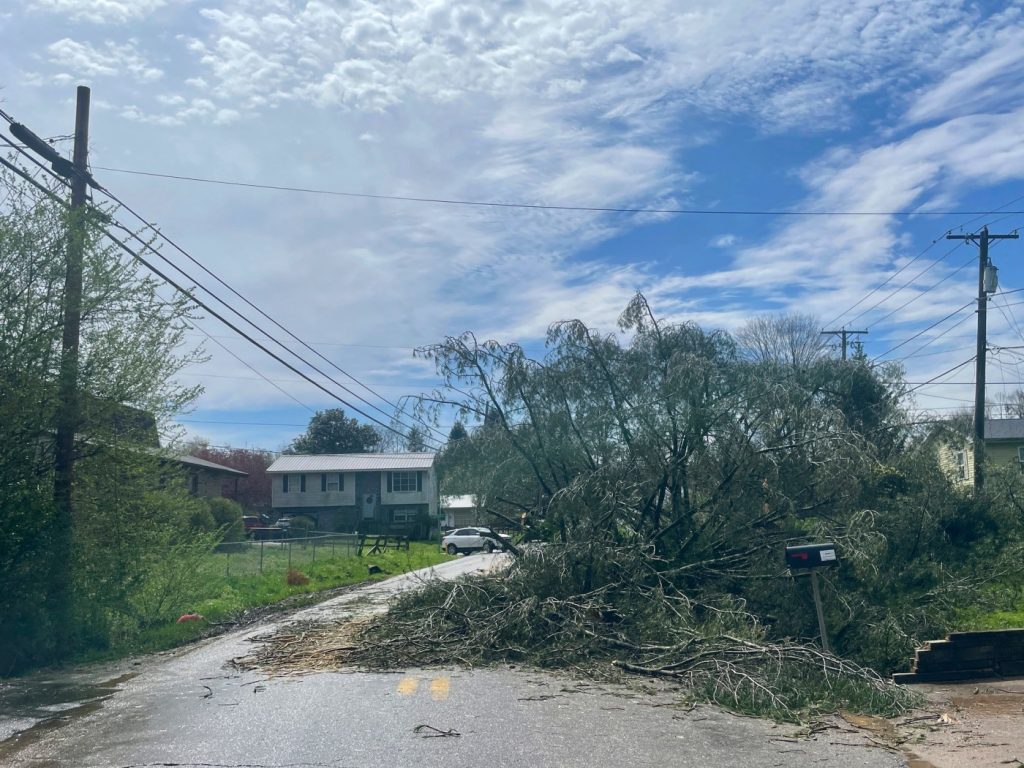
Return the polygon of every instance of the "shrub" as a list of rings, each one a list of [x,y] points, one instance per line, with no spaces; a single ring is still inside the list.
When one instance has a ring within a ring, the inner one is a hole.
[[[208,507],[217,528],[224,530],[223,541],[240,541],[245,539],[245,532],[242,520],[243,512],[241,505],[232,500],[220,497],[208,499]]]
[[[305,574],[295,569],[290,569],[287,574],[286,581],[290,586],[303,586],[309,584],[310,580]]]

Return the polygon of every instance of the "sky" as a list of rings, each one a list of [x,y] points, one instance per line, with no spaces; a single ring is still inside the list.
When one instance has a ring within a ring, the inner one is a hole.
[[[319,364],[377,408],[436,386],[431,364],[413,356],[413,349],[471,329],[479,337],[518,342],[540,357],[548,324],[575,317],[609,333],[633,293],[643,292],[659,316],[731,331],[761,313],[810,312],[825,329],[864,329],[864,351],[871,359],[902,361],[909,382],[924,382],[912,404],[921,414],[943,415],[973,400],[973,365],[939,375],[973,356],[977,247],[944,237],[950,232],[1010,233],[1024,223],[1024,14],[1022,4],[943,0],[667,0],[455,2],[437,0],[23,0],[0,5],[0,107],[44,137],[64,137],[73,131],[75,86],[91,87],[90,162],[96,179],[249,300],[372,391]],[[341,405],[207,316],[189,336],[210,358],[182,372],[181,382],[205,387],[194,409],[178,418],[179,434],[223,445],[279,450],[303,430],[314,411]],[[1024,285],[1024,243],[1005,239],[990,250],[1001,280],[989,310],[989,398],[1016,390],[1022,376]],[[691,214],[631,213],[460,205],[268,190],[131,174],[127,171],[374,195],[569,207],[693,210]],[[386,418],[327,381],[328,387],[371,415]],[[164,254],[184,266],[186,259],[165,245]]]

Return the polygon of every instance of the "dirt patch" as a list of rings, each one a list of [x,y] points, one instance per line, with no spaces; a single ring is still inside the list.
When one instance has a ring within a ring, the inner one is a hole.
[[[896,743],[904,751],[912,768],[1004,768],[1024,765],[1024,679],[1000,681],[996,683],[968,683],[913,686],[928,700],[925,709],[892,721],[897,735]]]

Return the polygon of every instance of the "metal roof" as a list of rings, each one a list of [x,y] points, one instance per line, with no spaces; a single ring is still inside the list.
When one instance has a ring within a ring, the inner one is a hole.
[[[246,472],[222,465],[206,460],[189,455],[173,456],[173,460],[189,465],[236,475],[241,476],[249,476]]]
[[[998,440],[1002,439],[1011,440],[1024,440],[1024,419],[1016,418],[1008,419],[985,419],[985,440]]]
[[[440,498],[440,506],[444,509],[471,509],[477,506],[474,495],[442,495]]]
[[[362,453],[357,454],[289,455],[282,455],[267,469],[267,473],[336,472],[347,472],[430,469],[433,465],[436,454],[430,453]]]

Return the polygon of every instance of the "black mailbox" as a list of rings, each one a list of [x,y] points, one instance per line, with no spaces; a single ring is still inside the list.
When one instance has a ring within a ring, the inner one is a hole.
[[[785,551],[786,564],[791,569],[805,569],[839,565],[835,544],[829,543],[819,544],[793,546],[787,547]]]

